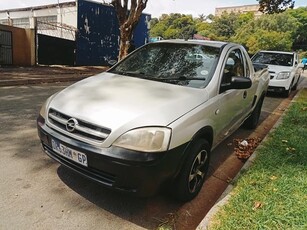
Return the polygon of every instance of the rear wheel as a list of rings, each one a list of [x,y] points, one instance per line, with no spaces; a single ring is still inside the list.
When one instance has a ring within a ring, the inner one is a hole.
[[[244,126],[249,129],[255,129],[257,127],[259,120],[261,112],[262,106],[264,100],[264,96],[262,96],[258,102],[252,113],[248,119],[244,122]]]
[[[191,145],[187,151],[188,156],[182,168],[180,173],[175,182],[175,186],[173,191],[177,199],[183,201],[188,201],[193,199],[199,192],[202,187],[203,183],[204,183],[205,177],[208,171],[210,154],[210,148],[209,144],[206,140],[202,139],[198,139],[193,143]]]

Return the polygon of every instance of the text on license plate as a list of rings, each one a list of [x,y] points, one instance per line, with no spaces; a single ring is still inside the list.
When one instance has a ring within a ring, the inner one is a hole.
[[[53,139],[51,139],[52,149],[59,154],[80,164],[86,166],[88,166],[87,158],[86,154],[79,152],[64,145]]]

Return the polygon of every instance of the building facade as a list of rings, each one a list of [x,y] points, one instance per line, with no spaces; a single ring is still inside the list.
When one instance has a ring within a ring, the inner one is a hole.
[[[30,29],[37,29],[38,33],[70,40],[75,40],[75,33],[77,26],[77,2],[68,2],[66,3],[55,4],[32,7],[13,9],[9,9],[0,11],[0,24],[2,24],[21,28]]]
[[[254,13],[255,17],[258,17],[262,15],[263,13],[259,11],[259,4],[253,4],[251,5],[234,6],[228,7],[219,7],[215,9],[215,16],[219,17],[224,13],[222,12],[231,13],[247,13],[251,12]]]
[[[36,42],[37,54],[37,64],[55,64],[78,65],[108,65],[110,60],[117,60],[120,38],[119,25],[115,10],[111,5],[101,3],[87,0],[77,0],[71,2],[15,9],[0,10],[0,24],[27,29],[35,29],[37,36]],[[141,18],[134,32],[133,38],[135,47],[138,47],[148,42],[148,26],[151,16],[147,14],[142,14]]]

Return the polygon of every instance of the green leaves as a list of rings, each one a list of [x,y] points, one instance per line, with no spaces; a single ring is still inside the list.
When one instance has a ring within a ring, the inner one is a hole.
[[[158,22],[153,25],[150,32],[151,37],[163,37],[164,39],[187,38],[191,38],[196,32],[196,21],[194,21],[191,15],[177,14],[171,14],[169,15],[162,15]]]
[[[291,9],[294,8],[295,1],[291,0],[258,0],[260,7],[259,9],[261,12],[271,14],[284,12],[286,9],[291,8]]]
[[[284,12],[276,14],[265,14],[256,19],[251,12],[242,14],[234,13],[223,13],[219,18],[212,15],[206,16],[202,14],[197,18],[193,18],[191,15],[177,14],[163,15],[158,19],[153,19],[151,23],[151,28],[150,35],[153,37],[163,37],[164,39],[183,38],[189,38],[196,33],[213,40],[230,41],[244,45],[248,50],[251,55],[259,50],[273,50],[288,51],[302,49],[307,50],[307,7],[301,7],[296,9],[289,9]],[[281,0],[276,2],[280,4]]]

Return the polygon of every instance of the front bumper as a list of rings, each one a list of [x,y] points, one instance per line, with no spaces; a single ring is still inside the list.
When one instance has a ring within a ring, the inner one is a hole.
[[[292,79],[290,78],[286,79],[282,79],[278,80],[274,79],[270,79],[269,84],[268,91],[275,92],[282,92],[288,90],[289,90],[289,89],[291,85]]]
[[[285,87],[281,87],[269,86],[267,91],[270,92],[278,93],[282,93],[286,91]]]
[[[183,153],[188,143],[182,145],[166,152],[156,153],[146,153],[134,151],[116,147],[104,148],[100,148],[71,138],[55,131],[44,124],[38,121],[38,134],[41,141],[44,152],[49,156],[63,165],[90,179],[95,181],[106,187],[117,190],[135,194],[138,196],[149,196],[153,195],[166,183],[174,179],[178,172],[183,161],[184,157]],[[83,153],[87,155],[88,166],[87,167],[77,163],[53,151],[51,143],[51,139],[56,140],[70,148]]]

